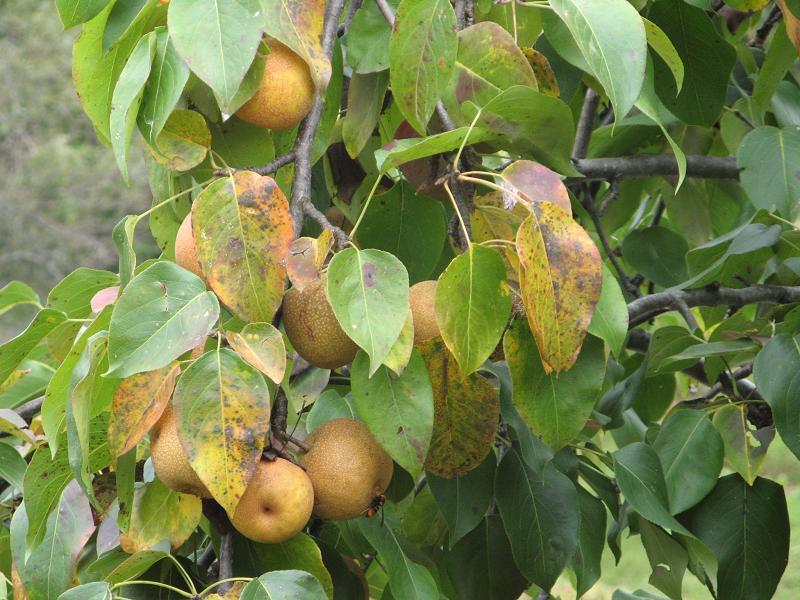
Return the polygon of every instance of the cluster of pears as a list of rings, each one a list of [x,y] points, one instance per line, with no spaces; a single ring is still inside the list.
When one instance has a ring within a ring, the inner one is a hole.
[[[232,525],[245,537],[261,543],[279,543],[293,537],[304,528],[312,514],[325,519],[352,519],[366,514],[388,487],[393,471],[393,462],[362,422],[347,418],[338,418],[320,425],[305,440],[310,450],[301,456],[301,467],[283,458],[261,459],[231,518]],[[212,495],[193,469],[181,444],[172,410],[168,408],[151,432],[151,454],[156,474],[163,483],[174,490],[207,498]]]

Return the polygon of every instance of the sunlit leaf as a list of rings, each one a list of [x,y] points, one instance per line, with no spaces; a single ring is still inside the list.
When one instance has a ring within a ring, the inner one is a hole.
[[[231,347],[248,363],[266,375],[278,385],[283,379],[287,360],[287,354],[282,335],[271,323],[250,323],[239,332],[227,331],[226,337]]]
[[[748,421],[746,406],[731,404],[718,408],[714,415],[713,424],[719,433],[724,443],[725,457],[728,463],[751,486],[761,470],[768,449],[775,435],[775,430],[774,426],[765,427],[758,429]]]
[[[178,109],[171,113],[152,144],[152,152],[155,159],[173,171],[187,171],[200,164],[205,158],[211,143],[211,134],[205,120],[201,114],[193,110]]]
[[[173,405],[178,432],[182,445],[193,468],[217,501],[232,515],[256,466],[265,444],[269,426],[270,394],[262,375],[231,350],[224,348],[205,353],[184,371],[174,391]]]
[[[294,233],[289,207],[286,198],[273,179],[248,171],[239,171],[231,178],[227,177],[216,181],[207,187],[194,202],[192,209],[192,223],[199,261],[210,286],[222,302],[241,318],[250,322],[270,322],[280,304],[284,291],[286,272],[286,263]]]
[[[532,161],[519,160],[513,162],[500,173],[499,177],[501,185],[506,191],[503,196],[506,208],[513,208],[516,203],[520,202],[529,207],[534,203],[545,202],[550,202],[562,208],[569,215],[573,214],[568,192],[560,176],[556,173],[544,166]]]

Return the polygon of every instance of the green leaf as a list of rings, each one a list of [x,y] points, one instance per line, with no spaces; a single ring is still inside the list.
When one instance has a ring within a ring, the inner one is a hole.
[[[68,29],[74,26],[90,20],[96,16],[106,7],[110,0],[56,0],[55,4],[64,29]]]
[[[434,392],[434,426],[431,445],[426,462],[426,469],[439,477],[450,478],[463,475],[479,466],[490,452],[495,437],[499,414],[499,404],[497,391],[487,379],[475,372],[465,377],[458,367],[454,357],[438,337],[417,346],[425,361]]]
[[[48,517],[57,504],[62,492],[74,477],[70,466],[67,445],[67,433],[59,434],[58,451],[52,456],[49,448],[41,446],[35,451],[24,476],[23,485],[26,510],[32,524],[27,534],[27,543],[29,547],[37,546],[43,538]],[[112,460],[106,437],[108,416],[106,412],[91,420],[89,436],[89,468],[93,473],[108,466]]]
[[[513,449],[508,452],[499,465],[496,476],[495,489],[496,500],[506,532],[510,540],[515,563],[525,577],[543,589],[550,589],[573,555],[577,547],[580,515],[575,486],[569,479],[548,463],[541,474],[530,469],[522,459],[517,450]]]
[[[257,570],[253,575],[257,575],[265,571],[274,571],[293,568],[302,570],[314,576],[321,584],[329,598],[334,598],[334,586],[331,576],[324,565],[320,549],[313,538],[303,533],[299,533],[285,542],[274,544],[261,544],[242,540]],[[236,551],[241,547],[235,547]]]
[[[765,460],[767,451],[775,435],[775,426],[763,427],[757,430],[747,419],[747,406],[728,404],[718,409],[714,414],[713,423],[723,440],[726,459],[732,468],[741,475],[748,484],[752,485],[758,475]]]
[[[785,27],[775,27],[768,51],[759,71],[754,84],[752,99],[754,104],[763,112],[770,110],[770,102],[780,83],[784,78],[788,70],[797,58],[797,53],[788,36]]]
[[[0,346],[0,385],[2,385],[17,368],[31,353],[42,340],[67,318],[63,312],[47,308],[38,312],[25,331]]]
[[[800,336],[793,337],[787,334],[781,334],[770,340],[754,361],[754,379],[759,391],[767,401],[770,406],[776,428],[785,444],[796,456],[800,457],[800,411],[798,411],[796,399],[800,383]]]
[[[654,23],[643,17],[642,19],[645,29],[648,44],[664,62],[674,77],[677,91],[680,92],[683,82],[685,71],[683,63],[680,56],[668,36]]]
[[[0,289],[0,315],[13,308],[19,305],[29,304],[37,306],[40,306],[40,301],[38,295],[35,290],[26,284],[19,281],[11,281]]]
[[[638,525],[641,537],[652,571],[648,582],[674,600],[683,600],[682,583],[688,560],[688,552],[682,545],[663,530],[643,519],[638,519]]]
[[[410,184],[402,180],[386,192],[374,197],[364,215],[358,233],[358,241],[363,248],[376,248],[391,253],[399,259],[406,268],[411,284],[428,279],[439,261],[447,233],[445,212],[441,202],[428,196],[416,194]]]
[[[619,358],[622,354],[628,331],[628,315],[627,304],[619,284],[616,278],[607,266],[603,264],[603,275],[601,295],[595,309],[593,317],[588,329],[589,333],[605,341],[609,346],[614,355]]]
[[[215,295],[206,290],[200,278],[170,262],[157,262],[138,274],[122,292],[112,315],[109,331],[109,372],[105,375],[122,378],[141,372],[161,368],[187,351],[202,343],[214,325],[219,315],[219,306]]]
[[[369,373],[369,359],[365,353],[359,352],[353,362],[351,369],[351,384],[356,410],[375,438],[387,451],[395,461],[417,480],[422,471],[433,431],[433,392],[424,361],[417,352],[413,352],[410,360],[402,375],[396,377],[383,365],[370,378]]]
[[[326,389],[314,402],[308,414],[306,422],[306,430],[310,433],[319,426],[327,421],[342,417],[357,419],[359,418],[355,408],[354,403],[350,395],[343,397],[334,389]]]
[[[33,548],[26,544],[26,536],[30,538],[29,522],[38,525],[26,512],[26,505],[21,506],[15,511],[11,524],[11,546],[15,565],[28,597],[32,599],[42,598],[47,599],[53,598],[71,586],[73,581],[73,572],[82,551],[95,529],[95,525],[89,504],[76,482],[72,483],[63,492],[59,491],[53,499],[53,504],[59,508],[46,518],[46,533],[44,515],[40,526],[44,534],[41,542]]]
[[[257,0],[174,0],[169,3],[168,14],[168,31],[177,51],[190,67],[193,72],[215,92],[223,112],[230,114],[230,104],[255,57],[263,27],[263,18],[259,18],[260,8]]]
[[[330,63],[331,75],[322,100],[323,104],[321,117],[313,140],[311,160],[312,164],[317,163],[325,154],[332,143],[341,141],[341,125],[338,121],[340,115],[344,90],[344,81],[342,47],[338,38],[334,44]],[[323,1],[318,0],[321,6]]]
[[[196,199],[192,208],[192,223],[198,258],[209,284],[221,301],[243,320],[250,322],[270,322],[281,302],[285,287],[286,273],[285,263],[288,257],[294,232],[287,199],[272,178],[260,176],[250,171],[239,171],[233,176],[220,179],[208,186]]]
[[[389,524],[382,525],[379,519],[371,519],[361,518],[356,523],[360,531],[380,556],[386,567],[389,577],[389,585],[393,598],[439,598],[439,593],[436,582],[431,574],[426,568],[410,559],[406,553],[403,546],[404,542]]]
[[[112,232],[112,237],[119,259],[120,286],[123,287],[129,283],[134,274],[136,267],[137,259],[134,247],[135,228],[139,220],[137,216],[133,215],[127,215],[120,220],[114,228]]]
[[[378,158],[378,163],[381,171],[385,172],[400,165],[414,160],[448,152],[458,149],[462,144],[473,144],[498,138],[498,134],[481,127],[470,128],[465,126],[449,131],[421,138],[410,138],[393,141],[388,147],[389,149],[382,162]],[[377,157],[381,152],[376,152]]]
[[[384,251],[372,249],[361,250],[351,247],[336,254],[329,262],[326,293],[336,317],[346,334],[370,356],[369,376],[373,375],[381,365],[399,336],[409,310],[408,291],[408,275],[406,269],[396,257]]]
[[[755,207],[777,212],[786,219],[794,219],[798,213],[798,200],[800,194],[800,132],[793,129],[784,130],[769,126],[757,127],[745,136],[737,152],[737,164],[741,170],[741,184]]]
[[[113,2],[102,36],[102,52],[106,52],[128,33],[142,17],[148,18],[159,4],[159,0],[135,0],[131,2]]]
[[[422,135],[426,134],[428,122],[435,111],[436,104],[441,98],[450,82],[458,47],[455,13],[451,4],[445,0],[401,0],[397,12],[389,43],[390,80],[395,102],[411,126]]]
[[[606,370],[606,358],[602,342],[593,336],[587,338],[574,366],[567,371],[559,373],[545,373],[534,339],[524,318],[514,319],[504,338],[504,350],[514,384],[513,391],[514,404],[527,424],[542,441],[554,450],[558,450],[574,440],[584,427],[600,394]]]
[[[119,284],[119,279],[117,275],[108,271],[79,267],[58,283],[48,294],[47,307],[64,312],[68,317],[77,319],[89,317],[92,313],[91,301],[97,292]]]
[[[154,564],[168,557],[168,553],[158,550],[148,550],[130,555],[118,548],[104,554],[87,567],[87,574],[93,578],[100,579],[113,585],[125,581],[137,578],[144,573]]]
[[[364,2],[356,11],[350,28],[345,39],[347,48],[346,56],[348,65],[352,68],[354,73],[361,74],[375,73],[388,70],[389,64],[389,44],[391,32],[391,27],[375,2]],[[400,0],[388,0],[387,3],[395,13]]]
[[[58,596],[58,600],[112,600],[113,596],[110,584],[105,582],[94,582],[80,585],[65,592]]]
[[[496,468],[496,456],[491,452],[479,466],[463,476],[450,479],[441,478],[429,473],[427,477],[428,484],[439,507],[447,523],[450,549],[454,551],[459,541],[470,533],[482,522],[494,496],[494,479]]]
[[[453,260],[439,278],[436,288],[435,308],[436,318],[443,340],[455,357],[463,374],[468,375],[477,370],[492,353],[500,340],[509,318],[512,302],[506,281],[507,275],[503,260],[498,251],[471,243],[467,251]]]
[[[222,123],[208,123],[212,136],[212,149],[220,155],[227,165],[236,168],[244,168],[266,164],[275,158],[275,149],[270,130],[255,126],[234,117]]]
[[[163,540],[168,540],[172,547],[178,548],[186,541],[198,525],[202,515],[202,503],[200,498],[194,495],[177,492],[169,488],[158,479],[154,480],[139,487],[135,490],[130,523],[128,531],[120,536],[120,542],[123,549],[130,554],[145,551]]]
[[[347,112],[342,124],[342,139],[349,155],[353,158],[357,157],[365,147],[377,125],[389,81],[388,71],[384,71],[376,73],[354,73],[350,81],[347,99]]]
[[[20,491],[23,491],[23,476],[28,465],[15,446],[3,443],[0,443],[0,477],[7,482],[14,488]]]
[[[112,95],[117,81],[129,55],[140,39],[145,26],[158,6],[157,0],[151,0],[142,9],[116,41],[109,47],[104,47],[104,34],[107,22],[111,21],[112,8],[120,3],[110,2],[100,14],[84,25],[81,34],[74,45],[72,62],[73,78],[77,94],[100,139],[107,143],[111,141],[109,123]]]
[[[142,37],[132,52],[116,83],[112,97],[110,117],[110,129],[111,143],[118,166],[125,181],[128,182],[127,154],[142,99],[144,88],[150,74],[156,47],[156,39],[155,32],[151,32]]]
[[[189,76],[189,67],[177,53],[166,28],[160,27],[155,30],[156,39],[155,44],[155,54],[150,75],[144,88],[141,106],[138,115],[137,123],[145,139],[151,146],[155,144],[158,137],[179,100]]]
[[[581,517],[577,547],[571,562],[571,567],[576,574],[577,590],[578,597],[580,597],[590,589],[601,577],[601,562],[605,539],[607,517],[605,508],[600,500],[589,493],[583,487],[576,487]]]
[[[771,480],[757,478],[751,487],[735,473],[721,478],[712,492],[687,515],[687,525],[712,551],[719,561],[717,576],[717,597],[733,600],[766,600],[772,597],[787,565],[789,549],[789,520],[784,492],[781,486]]]
[[[686,254],[689,250],[688,244],[682,236],[663,226],[655,226],[632,231],[625,237],[622,247],[623,256],[634,271],[641,274],[663,288],[674,286],[687,279]]]
[[[679,93],[670,68],[660,59],[655,60],[655,89],[667,108],[676,116],[689,124],[707,126],[714,124],[719,117],[725,102],[728,81],[736,59],[736,51],[719,33],[705,11],[680,0],[660,0],[653,4],[648,15],[649,19],[667,35],[677,49],[685,69],[683,84]]]
[[[551,6],[568,27],[576,43],[593,74],[604,87],[613,105],[616,117],[620,119],[628,113],[639,95],[643,81],[647,54],[647,39],[642,19],[627,0],[607,0],[601,3],[591,0],[552,0]]]
[[[722,468],[724,451],[722,439],[704,411],[681,410],[672,414],[663,424],[653,445],[661,461],[667,488],[670,510],[672,514],[678,514],[697,504],[714,486]]]
[[[176,109],[169,116],[159,133],[151,150],[156,160],[166,166],[172,171],[187,171],[199,165],[205,159],[212,141],[212,137],[204,117],[194,110]]]
[[[514,562],[510,543],[498,515],[488,515],[478,526],[456,544],[445,556],[445,565],[460,600],[506,600],[520,597],[522,593],[529,585],[527,579],[520,572]]]
[[[282,335],[271,323],[249,323],[239,332],[227,331],[226,335],[229,345],[248,363],[266,375],[276,384],[280,384],[284,377],[287,362],[286,358],[287,354]]]
[[[183,447],[194,470],[215,498],[229,513],[233,513],[257,464],[265,444],[269,426],[270,394],[263,376],[231,350],[225,348],[205,353],[184,371],[175,389],[172,402],[179,436]]]
[[[676,532],[686,535],[692,534],[669,513],[667,488],[659,456],[652,447],[640,442],[625,446],[614,454],[614,471],[620,490],[633,509],[649,521]]]
[[[467,102],[462,108],[466,118],[473,119],[480,112],[477,124],[479,128],[495,133],[500,137],[499,146],[512,151],[526,154],[550,168],[564,175],[579,176],[569,159],[575,132],[572,114],[567,104],[559,99],[536,91],[527,86],[512,86],[495,97],[481,109]]]
[[[65,429],[66,407],[73,387],[72,380],[74,371],[91,337],[107,328],[111,317],[112,307],[106,307],[80,335],[62,362],[56,370],[46,388],[44,401],[41,412],[43,430],[48,437],[51,452],[54,456],[59,447],[60,433]]]
[[[239,596],[240,600],[325,600],[327,597],[319,581],[312,575],[306,572],[297,570],[286,570],[282,571],[274,571],[266,573],[248,583]]]

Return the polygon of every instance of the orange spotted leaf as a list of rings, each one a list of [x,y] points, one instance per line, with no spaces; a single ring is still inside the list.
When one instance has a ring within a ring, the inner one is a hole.
[[[562,208],[568,215],[572,214],[568,192],[559,175],[541,164],[526,160],[519,160],[514,162],[505,169],[500,176],[501,184],[505,191],[504,198],[506,207],[513,207],[519,202],[529,207],[534,203],[545,202],[551,202]]]
[[[333,246],[333,236],[329,230],[323,230],[319,238],[301,237],[291,243],[289,255],[287,259],[287,272],[292,286],[302,291],[311,284],[319,281],[321,272],[325,259]]]
[[[286,277],[286,264],[293,236],[293,227],[287,199],[272,178],[247,171],[238,172],[231,178],[223,178],[209,185],[195,201],[192,211],[192,223],[199,261],[210,286],[219,299],[238,316],[247,322],[270,322],[282,300]]]
[[[166,407],[172,394],[180,370],[177,362],[173,362],[163,368],[138,374],[125,378],[118,387],[113,398],[108,430],[109,449],[116,458],[133,449],[158,420]]]
[[[451,478],[463,475],[480,465],[491,450],[499,418],[499,400],[497,391],[487,379],[476,373],[464,377],[454,357],[440,339],[433,339],[420,345],[419,350],[426,364],[434,393],[434,424],[430,448],[426,459],[425,468],[439,477]]]
[[[270,396],[266,382],[260,372],[245,362],[230,348],[208,351],[185,370],[175,389],[172,403],[181,444],[194,470],[217,501],[232,515],[256,466],[267,439],[270,413]]]
[[[588,233],[558,206],[549,202],[533,204],[531,214],[522,224],[517,233],[517,250],[520,261],[519,281],[523,304],[546,372],[568,370],[575,362],[585,337],[601,292],[602,282],[602,262],[598,251]]]

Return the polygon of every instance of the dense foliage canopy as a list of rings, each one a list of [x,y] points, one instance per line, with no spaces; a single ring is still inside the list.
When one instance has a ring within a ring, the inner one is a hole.
[[[159,598],[513,600],[524,594],[583,596],[600,580],[604,551],[619,560],[623,537],[637,535],[652,570],[649,590],[616,590],[613,599],[684,598],[685,578],[695,577],[713,599],[758,600],[774,597],[789,559],[789,519],[783,486],[759,474],[775,437],[800,458],[800,162],[800,3],[796,0],[500,0],[55,0],[64,28],[80,27],[72,55],[73,81],[86,115],[127,181],[130,148],[144,151],[153,206],[122,219],[111,233],[119,258],[117,272],[80,267],[57,284],[43,302],[29,285],[15,280],[0,288],[0,314],[25,303],[39,310],[22,333],[0,346],[0,569],[14,598],[39,600]],[[137,260],[134,237],[148,228],[162,255]]]

